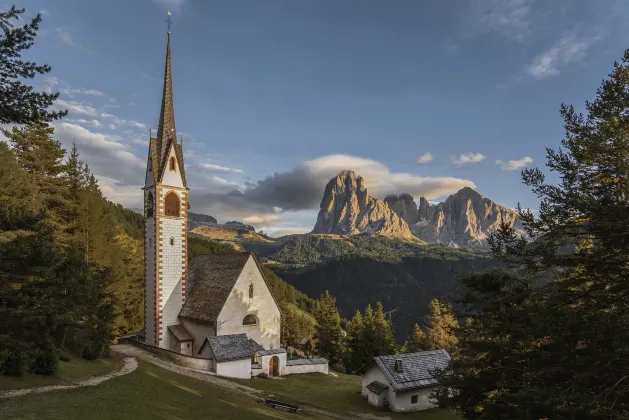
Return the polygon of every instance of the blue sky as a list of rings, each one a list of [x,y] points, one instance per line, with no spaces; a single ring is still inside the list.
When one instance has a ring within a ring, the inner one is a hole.
[[[56,135],[67,147],[75,140],[108,197],[130,207],[140,207],[149,129],[158,123],[166,37],[166,11],[173,10],[172,47],[175,109],[178,132],[183,135],[192,211],[213,215],[221,221],[244,220],[276,235],[312,229],[325,182],[342,169],[353,169],[365,177],[368,190],[377,197],[405,192],[437,201],[469,184],[501,205],[537,208],[537,200],[520,181],[520,170],[526,166],[544,166],[546,147],[558,147],[564,131],[558,111],[562,101],[581,108],[629,45],[626,2],[618,0],[450,0],[239,0],[221,1],[181,0],[110,0],[106,2],[78,0],[24,0],[15,5],[26,8],[30,15],[42,10],[44,20],[41,33],[27,58],[52,65],[52,73],[36,81],[38,88],[61,92],[59,106],[71,110],[67,120],[56,123]]]

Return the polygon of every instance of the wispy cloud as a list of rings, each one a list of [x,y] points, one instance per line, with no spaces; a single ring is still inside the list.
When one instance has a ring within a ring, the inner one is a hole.
[[[99,116],[99,112],[94,107],[73,101],[68,101],[61,99],[57,99],[55,102],[54,107],[58,109],[67,109],[70,114],[79,114],[88,116],[95,117]]]
[[[507,161],[497,160],[496,164],[500,166],[502,170],[507,171],[512,171],[522,169],[533,163],[533,159],[527,156],[517,160],[511,160]]]
[[[104,93],[100,91],[92,89],[80,89],[82,88],[77,89],[64,88],[60,89],[61,94],[62,93],[70,96],[73,95],[80,95],[100,97],[106,97],[108,96]]]
[[[159,81],[158,79],[145,72],[141,72],[140,74],[142,78],[143,78],[152,82],[158,83]]]
[[[432,153],[428,152],[427,152],[418,157],[416,161],[417,164],[423,164],[428,163],[434,160],[434,157]]]
[[[462,167],[468,164],[478,163],[486,159],[486,156],[480,153],[465,153],[458,156],[451,157],[452,162],[455,167]]]
[[[582,61],[585,57],[589,48],[597,41],[598,37],[588,37],[578,36],[573,32],[564,32],[556,43],[547,50],[535,57],[530,65],[523,70],[526,74],[538,80],[559,75],[562,68],[568,65]]]
[[[80,44],[74,40],[68,31],[62,28],[57,28],[57,33],[62,42],[67,45],[81,52],[88,54],[92,54],[92,50],[85,46]]]
[[[202,168],[214,171],[222,172],[243,173],[244,171],[240,169],[232,168],[218,165],[209,163],[204,163],[200,165]]]
[[[477,0],[472,2],[474,12],[478,20],[479,30],[482,32],[499,32],[519,42],[524,41],[531,31],[533,6],[535,0]]]

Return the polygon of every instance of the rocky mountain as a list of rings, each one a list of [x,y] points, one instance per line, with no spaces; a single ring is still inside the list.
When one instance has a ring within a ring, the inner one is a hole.
[[[387,237],[406,240],[416,241],[407,223],[393,211],[383,201],[370,196],[365,186],[363,178],[352,171],[345,170],[327,183],[321,203],[317,221],[312,233],[317,234],[329,234],[352,235],[364,233],[376,233]]]
[[[456,193],[448,197],[444,202],[431,206],[424,197],[420,198],[419,207],[410,194],[402,194],[398,196],[389,196],[384,199],[387,206],[391,209],[407,223],[414,235],[429,244],[444,244],[457,247],[488,248],[487,238],[490,234],[498,229],[503,221],[514,227],[519,233],[525,234],[516,212],[512,210],[499,205],[469,187],[465,187]]]
[[[200,226],[212,226],[217,224],[217,219],[212,216],[188,212],[188,226],[190,230]]]

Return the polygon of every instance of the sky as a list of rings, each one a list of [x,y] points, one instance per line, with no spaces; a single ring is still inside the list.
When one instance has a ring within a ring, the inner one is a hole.
[[[559,110],[561,103],[572,104],[580,111],[629,45],[629,2],[618,0],[315,0],[16,0],[16,6],[26,8],[26,19],[40,11],[44,18],[35,44],[24,58],[52,65],[52,72],[33,81],[37,89],[61,93],[56,106],[70,111],[68,117],[55,123],[55,135],[67,149],[75,142],[107,197],[130,208],[141,208],[150,127],[158,128],[167,33],[167,10],[172,10],[172,64],[176,126],[183,139],[191,211],[215,216],[219,221],[241,220],[276,236],[312,230],[326,182],[345,168],[364,176],[368,192],[378,198],[404,192],[436,202],[468,185],[505,207],[537,208],[538,200],[521,181],[522,168],[544,167],[546,147],[559,148],[564,132]]]

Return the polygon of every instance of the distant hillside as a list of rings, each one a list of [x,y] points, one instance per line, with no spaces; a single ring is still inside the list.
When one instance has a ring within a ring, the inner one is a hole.
[[[188,225],[189,231],[199,226],[215,225],[218,223],[216,218],[212,217],[212,216],[188,212]]]
[[[265,256],[275,252],[283,245],[282,241],[272,239],[261,235],[247,228],[233,227],[229,227],[225,225],[216,225],[212,226],[200,226],[195,228],[190,231],[190,235],[196,237],[214,241],[228,246],[237,251],[247,251],[254,252],[259,256]]]

